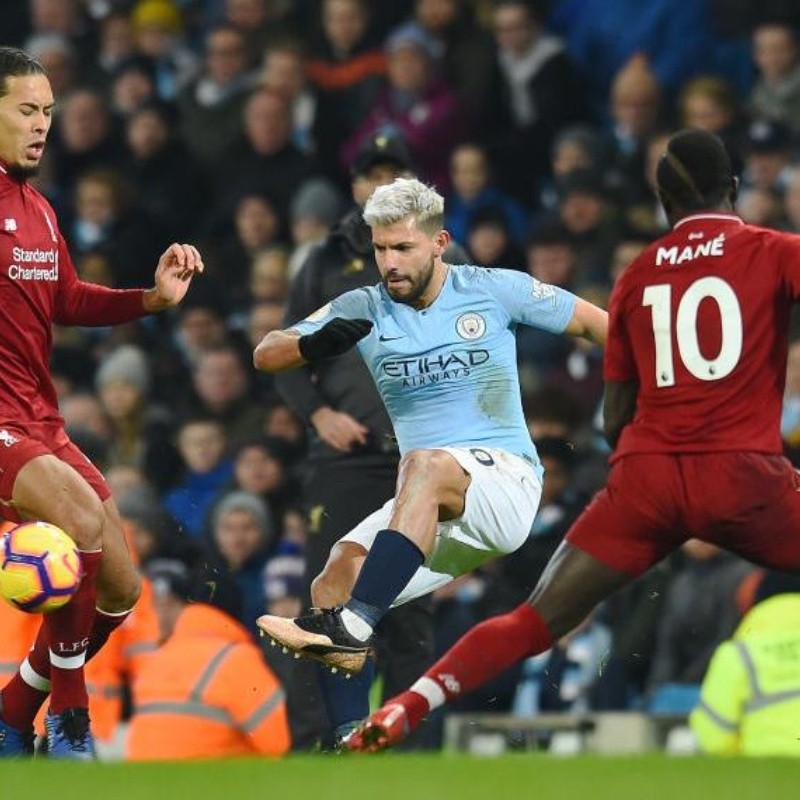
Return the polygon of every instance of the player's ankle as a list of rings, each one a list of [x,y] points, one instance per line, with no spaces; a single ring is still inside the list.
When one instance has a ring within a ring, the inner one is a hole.
[[[387,704],[396,703],[402,705],[406,713],[409,729],[413,731],[432,710],[428,700],[424,696],[413,689],[409,689],[399,695]]]

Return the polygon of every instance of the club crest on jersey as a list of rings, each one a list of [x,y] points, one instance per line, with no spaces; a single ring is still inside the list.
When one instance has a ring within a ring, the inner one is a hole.
[[[0,429],[0,442],[6,447],[10,447],[19,442],[19,438],[11,434],[8,430],[4,429]]]
[[[7,232],[15,232],[18,228],[17,220],[13,218],[4,218],[4,230]]]
[[[473,312],[468,312],[460,316],[456,322],[456,331],[461,338],[467,340],[474,340],[483,336],[486,329],[486,324],[484,319],[480,314]]]

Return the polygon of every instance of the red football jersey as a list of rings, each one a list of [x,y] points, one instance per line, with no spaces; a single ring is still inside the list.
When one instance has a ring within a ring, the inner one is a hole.
[[[605,379],[611,381],[639,381],[636,417],[623,431],[614,455],[615,459],[631,453],[738,451],[781,453],[780,420],[786,368],[788,330],[791,307],[800,294],[800,240],[798,236],[750,226],[732,214],[702,213],[682,219],[672,231],[647,247],[622,274],[612,294],[608,343],[605,354]]]
[[[132,320],[144,315],[142,290],[115,290],[79,281],[52,208],[43,196],[26,182],[11,177],[0,162],[0,321],[0,424],[53,420],[60,421],[55,390],[49,373],[49,361],[52,342],[51,322],[69,325],[110,325]]]

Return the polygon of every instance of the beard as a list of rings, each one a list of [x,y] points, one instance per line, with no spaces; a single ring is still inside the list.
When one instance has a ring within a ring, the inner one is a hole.
[[[9,165],[7,168],[7,172],[9,176],[19,181],[26,180],[37,175],[40,170],[40,164],[35,165],[30,167],[18,165]]]
[[[433,277],[435,260],[433,255],[431,256],[428,264],[415,279],[410,279],[410,290],[408,294],[403,296],[397,296],[389,286],[388,277],[384,278],[382,282],[387,292],[394,301],[403,304],[413,306],[416,304],[428,288]]]

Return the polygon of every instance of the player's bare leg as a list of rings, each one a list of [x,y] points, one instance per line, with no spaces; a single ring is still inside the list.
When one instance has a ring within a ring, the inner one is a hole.
[[[56,754],[80,758],[93,755],[88,724],[88,699],[83,678],[83,662],[97,651],[108,635],[128,614],[119,612],[132,607],[139,592],[139,581],[128,556],[118,514],[112,500],[102,503],[89,485],[69,466],[53,456],[43,456],[32,460],[20,472],[14,485],[14,506],[21,517],[51,521],[71,534],[82,553],[84,579],[76,597],[59,612],[45,618],[34,646],[18,672],[3,691],[3,717],[19,729],[27,730],[40,706],[52,689],[54,696],[47,722],[50,738],[64,745],[55,747]],[[97,585],[102,580],[106,589],[101,607],[112,611],[98,635],[94,632],[99,615],[95,608]],[[74,645],[68,656],[59,656],[59,644],[65,638]]]
[[[470,478],[453,456],[443,450],[414,450],[405,455],[401,461],[394,505],[388,528],[379,532],[372,548],[353,578],[358,565],[352,550],[338,551],[315,582],[315,594],[324,602],[345,603],[344,608],[323,606],[321,612],[292,620],[268,615],[260,617],[257,623],[266,636],[297,655],[315,659],[336,670],[350,674],[359,672],[366,661],[373,629],[434,547],[438,521],[455,518],[463,513],[466,493]],[[345,595],[345,587],[352,588],[352,594]]]
[[[347,750],[375,752],[402,741],[431,710],[471,691],[507,669],[519,660],[548,650],[552,644],[577,626],[599,602],[631,580],[632,576],[612,569],[586,553],[565,542],[557,550],[528,601],[510,613],[492,618],[476,626],[463,637],[407,691],[390,700],[363,723],[346,741]]]

